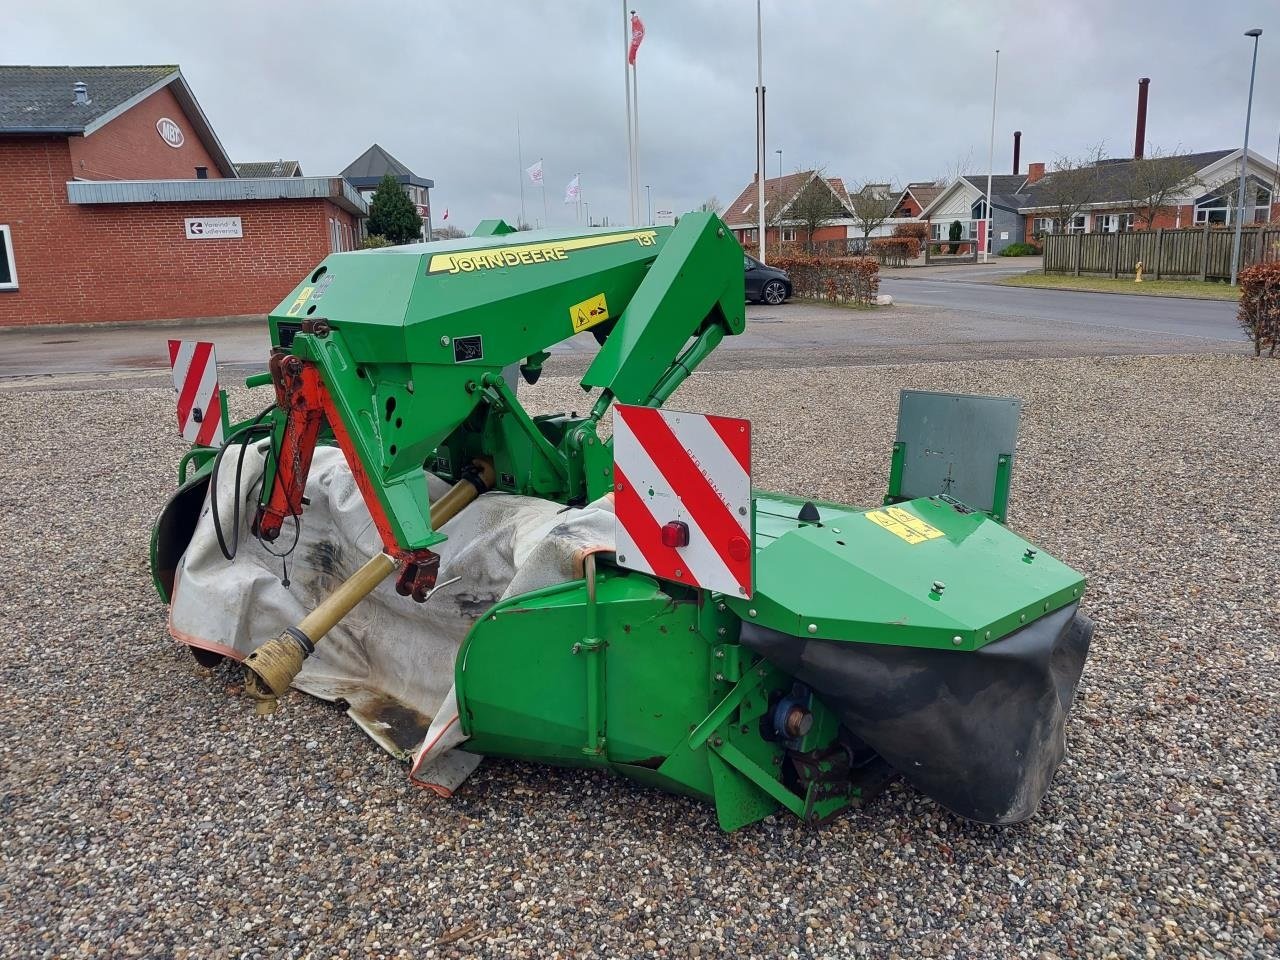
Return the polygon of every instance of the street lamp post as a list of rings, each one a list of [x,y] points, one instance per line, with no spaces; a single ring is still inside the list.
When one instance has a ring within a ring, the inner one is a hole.
[[[589,202],[583,201],[584,212],[588,227],[592,226],[589,213]]]
[[[646,192],[647,214],[647,225],[653,225],[653,219],[651,197],[651,185],[646,184],[645,187]]]
[[[783,150],[778,148],[775,152],[777,153],[779,159],[778,162],[779,178],[783,177]]]
[[[766,264],[765,197],[766,162],[764,122],[765,118],[763,72],[761,0],[757,0],[757,169],[758,176],[757,193],[757,210],[759,239],[758,252],[760,261]]]
[[[1263,31],[1259,28],[1254,28],[1245,32],[1245,36],[1254,38],[1254,44],[1247,105],[1244,138],[1241,160],[1236,221],[1234,234],[1230,281],[1232,287],[1236,284],[1238,271],[1245,207],[1246,172],[1248,159],[1248,147],[1252,101],[1256,71],[1257,56],[1259,39]]]

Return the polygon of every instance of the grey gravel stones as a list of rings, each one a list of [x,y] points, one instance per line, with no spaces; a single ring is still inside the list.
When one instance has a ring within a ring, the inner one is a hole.
[[[333,708],[295,694],[272,717],[256,717],[232,668],[202,669],[169,639],[147,569],[148,532],[181,455],[168,389],[0,393],[0,570],[0,957],[1035,957],[1273,957],[1280,953],[1280,721],[1280,619],[1274,590],[1280,579],[1280,365],[1239,358],[1178,357],[927,364],[698,374],[671,405],[753,418],[758,485],[869,506],[883,493],[899,387],[1020,395],[1026,401],[1010,523],[1031,540],[1087,572],[1098,633],[1068,730],[1070,753],[1037,817],[1020,827],[992,828],[961,822],[898,782],[864,813],[851,813],[816,831],[783,814],[732,835],[719,834],[710,808],[601,774],[489,760],[450,802],[409,786],[404,771]],[[538,410],[584,405],[574,382],[550,377],[524,394]],[[235,392],[242,411],[266,401]]]

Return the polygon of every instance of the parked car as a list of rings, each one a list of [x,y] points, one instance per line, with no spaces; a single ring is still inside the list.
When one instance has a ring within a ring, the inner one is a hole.
[[[746,299],[773,305],[780,305],[792,295],[792,283],[788,274],[784,271],[764,264],[752,257],[744,254]]]

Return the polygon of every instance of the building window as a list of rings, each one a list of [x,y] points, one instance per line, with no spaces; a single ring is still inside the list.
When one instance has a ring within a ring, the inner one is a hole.
[[[1087,214],[1077,214],[1072,217],[1067,229],[1067,233],[1073,234],[1088,233],[1089,222],[1089,218]]]
[[[1033,219],[1032,230],[1033,236],[1042,236],[1058,232],[1058,223],[1055,218],[1047,217],[1038,217]]]
[[[1113,214],[1096,214],[1094,218],[1094,232],[1105,233],[1113,233],[1118,231],[1119,221],[1119,215]]]
[[[14,260],[10,226],[0,224],[0,290],[12,290],[18,288],[18,280]]]
[[[782,242],[795,242],[797,233],[796,228],[792,227],[788,228],[783,227],[781,231],[781,238]]]
[[[207,166],[197,166],[195,169],[195,178],[198,180],[204,180],[208,179],[208,170]]]

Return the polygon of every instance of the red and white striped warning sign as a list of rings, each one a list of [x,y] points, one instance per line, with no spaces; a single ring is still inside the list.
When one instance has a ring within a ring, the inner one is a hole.
[[[177,393],[177,419],[181,436],[186,440],[203,446],[220,446],[223,440],[221,408],[215,351],[212,342],[185,340],[168,340],[168,346],[174,386]]]
[[[753,567],[749,420],[663,410],[640,406],[616,405],[614,423],[614,478],[617,558],[619,565],[665,579],[738,596],[751,597],[753,589]]]

